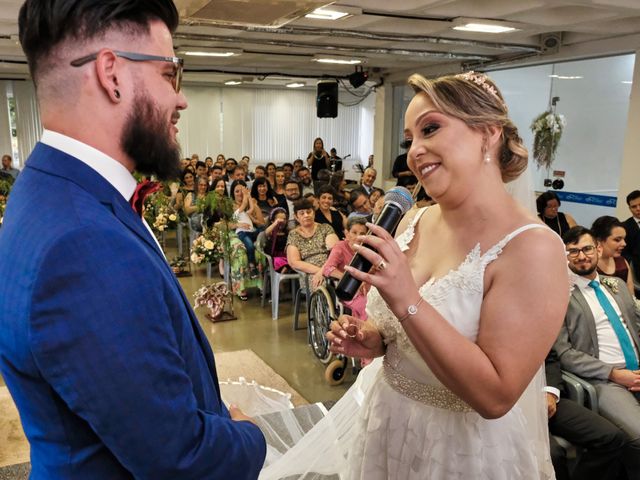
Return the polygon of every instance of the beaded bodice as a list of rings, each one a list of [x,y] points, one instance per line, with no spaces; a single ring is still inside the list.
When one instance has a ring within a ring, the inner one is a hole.
[[[443,316],[459,332],[471,341],[476,341],[483,297],[484,273],[487,265],[496,259],[509,241],[520,233],[531,228],[546,227],[540,224],[530,224],[522,227],[504,237],[501,241],[482,254],[479,243],[471,250],[461,264],[441,278],[432,278],[419,288],[420,295]],[[387,306],[377,290],[373,287],[368,295],[367,308],[368,317],[380,331],[387,348],[385,364],[396,372],[408,378],[427,385],[441,385],[417,352],[397,319]],[[411,223],[395,240],[402,251],[406,251],[414,237],[416,225],[426,208],[418,211]]]

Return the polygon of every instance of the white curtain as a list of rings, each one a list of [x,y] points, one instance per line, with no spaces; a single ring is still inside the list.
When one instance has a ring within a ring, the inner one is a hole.
[[[16,128],[18,140],[18,148],[21,160],[21,164],[25,162],[35,145],[41,137],[42,133],[42,128],[39,110],[36,99],[35,92],[35,87],[31,81],[15,81],[13,84],[13,90],[16,106]]]
[[[302,90],[226,88],[185,86],[184,90],[190,107],[182,113],[179,125],[182,147],[185,154],[198,153],[201,158],[208,155],[214,157],[219,153],[238,159],[244,155],[250,155],[253,164],[293,162],[296,158],[305,158],[312,148],[313,140],[317,137],[323,138],[327,152],[332,146],[336,148],[340,156],[351,155],[350,160],[365,162],[373,150],[373,132],[374,98],[373,94],[359,105],[348,107],[340,105],[336,119],[320,119],[316,117],[316,91]]]
[[[7,154],[13,156],[12,151],[9,117],[7,97],[7,91],[8,81],[0,81],[0,155],[4,155]],[[13,167],[20,167],[14,158]]]

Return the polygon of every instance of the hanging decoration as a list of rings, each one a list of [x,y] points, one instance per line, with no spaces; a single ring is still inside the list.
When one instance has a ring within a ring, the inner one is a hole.
[[[556,151],[566,123],[565,117],[561,114],[557,114],[552,110],[547,110],[535,118],[532,123],[530,128],[534,134],[533,153],[534,158],[539,167],[544,167],[549,169],[555,157]]]

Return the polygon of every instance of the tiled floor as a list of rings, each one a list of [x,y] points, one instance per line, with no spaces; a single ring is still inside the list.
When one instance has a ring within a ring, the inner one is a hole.
[[[234,308],[238,320],[212,324],[205,316],[205,310],[199,308],[196,312],[203,328],[213,347],[214,352],[251,349],[278,373],[295,389],[310,402],[337,400],[352,383],[354,375],[349,371],[344,383],[339,386],[329,386],[324,379],[324,366],[317,360],[307,342],[307,329],[293,332],[293,302],[281,299],[279,317],[277,321],[272,321],[270,304],[266,304],[264,308],[260,307],[259,291],[250,291],[250,299],[245,303],[234,297]],[[193,299],[193,293],[206,281],[205,266],[192,266],[193,276],[179,279],[188,297]],[[175,254],[175,241],[169,233],[167,257],[172,258]],[[306,326],[306,315],[302,322]],[[214,275],[214,280],[219,281],[218,277]],[[0,385],[4,383],[0,376]]]

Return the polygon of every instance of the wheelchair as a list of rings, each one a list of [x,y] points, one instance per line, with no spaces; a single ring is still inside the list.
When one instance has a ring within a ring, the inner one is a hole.
[[[326,381],[333,386],[341,384],[345,378],[349,358],[343,355],[334,355],[329,349],[330,342],[326,339],[326,334],[330,329],[331,322],[338,319],[339,315],[351,313],[350,309],[341,304],[335,293],[335,285],[333,279],[328,279],[325,283],[316,289],[310,296],[308,308],[308,323],[309,343],[315,355],[323,364],[327,365],[324,376]],[[359,362],[352,358],[351,362],[354,375],[360,370]]]

